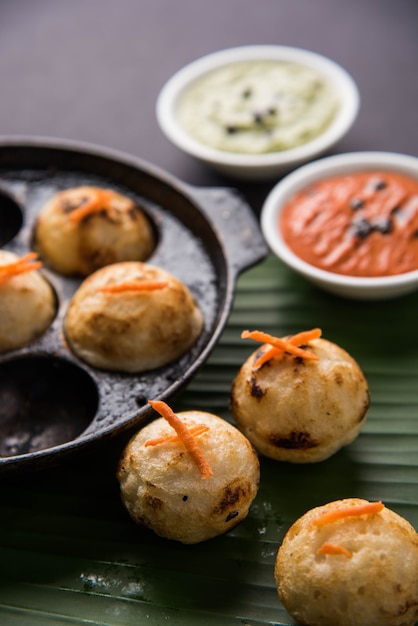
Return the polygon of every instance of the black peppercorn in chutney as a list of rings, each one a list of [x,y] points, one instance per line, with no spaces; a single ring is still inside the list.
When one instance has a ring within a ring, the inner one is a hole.
[[[344,275],[370,277],[397,275],[418,269],[418,180],[394,171],[376,171],[355,172],[350,174],[320,180],[299,192],[285,204],[280,219],[280,228],[285,241],[295,254],[305,261],[321,269]]]

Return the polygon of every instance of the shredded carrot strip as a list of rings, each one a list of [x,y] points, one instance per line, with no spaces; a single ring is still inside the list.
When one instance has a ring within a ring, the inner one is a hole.
[[[23,273],[39,269],[42,265],[42,261],[36,261],[37,257],[38,257],[37,253],[32,252],[25,255],[19,259],[13,262],[1,265],[0,266],[0,284],[2,284],[14,276]]]
[[[341,546],[335,544],[327,543],[323,543],[319,549],[317,550],[317,554],[332,555],[342,555],[350,558],[352,557],[352,553],[346,549]]]
[[[383,510],[384,506],[382,502],[378,502],[368,503],[357,505],[349,506],[340,509],[336,509],[325,513],[312,521],[314,525],[320,526],[335,522],[339,520],[347,517],[367,515],[373,515],[378,513]]]
[[[72,222],[79,222],[85,217],[91,213],[105,209],[106,205],[109,200],[111,196],[111,191],[103,189],[96,189],[91,192],[91,197],[79,207],[75,209],[71,212],[69,217]]]
[[[172,410],[167,404],[161,401],[149,401],[149,403],[170,425],[174,429],[189,453],[197,466],[203,478],[207,478],[213,475],[211,468],[203,453],[193,435],[185,425]]]
[[[168,281],[160,280],[162,281],[155,281],[150,280],[146,281],[126,281],[122,283],[105,285],[97,289],[101,292],[115,293],[119,293],[125,291],[149,291],[162,289],[168,285]]]
[[[182,441],[178,435],[168,435],[162,437],[149,440],[145,443],[145,446],[153,446],[168,442],[175,442]],[[200,435],[209,430],[209,427],[205,425],[197,425],[197,426],[189,428],[189,432],[195,437]]]
[[[311,331],[305,331],[296,335],[289,339],[282,339],[260,331],[250,331],[246,330],[242,332],[241,337],[244,338],[250,338],[260,342],[269,344],[278,350],[277,354],[287,352],[295,356],[298,356],[305,359],[318,360],[318,357],[309,351],[299,348],[298,345],[302,345],[308,343],[310,340],[318,338],[321,334],[321,329],[314,329]],[[258,360],[257,360],[253,367],[259,367]],[[261,362],[265,362],[264,358]]]
[[[322,333],[320,329],[315,329],[308,331],[304,331],[297,334],[288,339],[287,341],[296,346],[304,345],[308,343],[312,340],[320,337]],[[259,369],[263,364],[267,362],[273,358],[284,354],[284,350],[278,347],[272,346],[263,353],[258,357],[253,366],[254,369]]]
[[[253,365],[253,369],[258,369],[267,362],[273,358],[279,356],[279,355],[283,356],[284,351],[279,348],[273,346],[269,348],[259,356],[256,360]]]
[[[290,343],[295,344],[293,345],[299,346],[307,344],[311,341],[320,337],[321,337],[322,333],[321,329],[317,328],[314,329],[300,332],[294,335],[289,339]]]
[[[14,261],[4,264],[0,264],[0,271],[4,272],[3,271],[7,272],[10,270],[12,270],[17,266],[28,263],[38,258],[38,254],[34,252],[30,252]]]

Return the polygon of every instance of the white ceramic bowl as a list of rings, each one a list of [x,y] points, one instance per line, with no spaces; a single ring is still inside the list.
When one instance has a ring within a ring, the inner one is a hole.
[[[310,51],[292,47],[273,45],[250,45],[218,51],[203,57],[189,64],[172,76],[161,90],[156,103],[156,112],[158,123],[168,139],[179,148],[228,176],[253,180],[261,180],[275,177],[289,171],[297,166],[322,154],[342,138],[352,125],[357,115],[359,106],[359,95],[357,87],[351,76],[340,66],[328,58]],[[324,132],[316,138],[301,146],[286,150],[260,154],[248,154],[228,152],[212,148],[196,140],[182,128],[178,121],[177,113],[179,100],[190,85],[195,81],[213,70],[232,63],[253,60],[279,60],[297,63],[315,69],[327,78],[334,87],[341,100],[339,111],[332,122]]]
[[[410,176],[418,180],[418,158],[402,154],[383,152],[355,152],[326,157],[305,165],[284,177],[271,191],[264,202],[261,214],[261,225],[264,236],[272,252],[291,268],[318,286],[328,291],[341,296],[355,299],[370,300],[385,299],[406,294],[418,289],[418,270],[402,274],[385,277],[357,277],[342,275],[322,270],[307,263],[294,254],[284,241],[279,229],[279,217],[285,203],[298,192],[318,180],[364,170],[376,170],[396,171]]]

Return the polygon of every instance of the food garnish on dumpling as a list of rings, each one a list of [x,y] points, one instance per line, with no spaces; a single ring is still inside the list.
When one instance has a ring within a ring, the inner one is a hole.
[[[264,343],[261,347],[251,354],[242,366],[233,383],[231,391],[231,408],[237,424],[259,452],[274,459],[298,463],[317,462],[325,459],[354,440],[362,428],[369,405],[369,392],[367,380],[355,359],[339,346],[322,338],[320,329],[314,329],[283,338],[276,337],[261,331],[243,331],[242,337]]]
[[[371,502],[360,498],[345,498],[311,509],[294,522],[286,534],[277,554],[275,566],[275,580],[279,596],[284,607],[302,626],[414,626],[418,617],[418,534],[407,520],[387,507],[380,501]]]
[[[128,197],[111,189],[85,185],[60,191],[51,198],[40,211],[35,226],[35,244],[43,259],[56,271],[64,275],[77,275],[86,276],[92,272],[108,264],[125,261],[144,261],[150,257],[155,245],[155,239],[152,227],[143,209]]]
[[[21,257],[9,251],[0,250],[0,352],[4,352],[22,347],[30,343],[42,335],[48,328],[55,317],[57,304],[54,290],[47,279],[38,271],[42,266],[36,253],[30,252]]]
[[[202,313],[189,288],[180,280],[164,269],[141,262],[125,262],[110,265],[98,270],[85,279],[71,300],[64,321],[64,330],[69,346],[78,357],[97,368],[134,373],[150,370],[166,365],[184,355],[195,343],[202,331],[204,322]]]
[[[120,461],[117,474],[120,485],[122,502],[135,522],[150,529],[160,536],[187,544],[197,543],[228,532],[245,518],[258,490],[260,475],[258,456],[249,441],[233,426],[222,418],[207,412],[195,410],[181,412],[176,415],[164,401],[150,401],[151,405],[161,416],[142,428],[130,441],[124,451]]]

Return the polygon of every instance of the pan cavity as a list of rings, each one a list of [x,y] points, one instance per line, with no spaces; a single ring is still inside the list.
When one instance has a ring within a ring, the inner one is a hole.
[[[80,435],[92,421],[98,409],[99,397],[96,385],[88,373],[68,360],[47,356],[25,356],[0,363],[0,456],[7,457],[31,453],[72,441]]]
[[[11,241],[17,234],[21,228],[23,223],[23,217],[21,208],[19,205],[11,196],[0,190],[0,247],[2,247]]]

